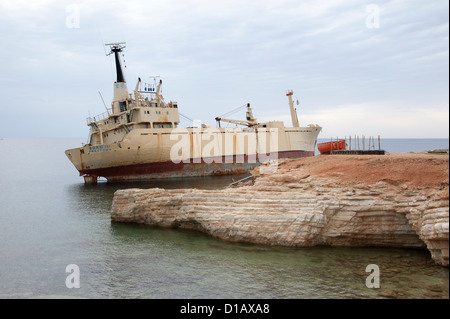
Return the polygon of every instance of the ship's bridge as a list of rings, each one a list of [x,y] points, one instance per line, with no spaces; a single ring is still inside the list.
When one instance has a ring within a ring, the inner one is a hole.
[[[87,123],[90,128],[90,140],[89,144],[97,144],[112,143],[120,141],[132,130],[137,129],[167,129],[176,128],[180,122],[177,102],[166,102],[161,93],[162,80],[158,79],[160,77],[154,75],[152,84],[142,82],[139,77],[134,90],[129,93],[122,68],[120,58],[122,51],[125,46],[124,42],[106,44],[112,48],[110,54],[114,54],[116,65],[117,80],[114,82],[113,91],[113,98],[110,109],[108,108],[101,97],[107,111],[97,116],[87,118]]]
[[[174,101],[166,102],[160,93],[160,87],[163,81],[160,81],[157,90],[142,89],[142,84],[140,79],[138,79],[136,89],[125,98],[118,100],[113,100],[111,108],[107,108],[105,112],[96,116],[87,118],[87,125],[91,127],[90,134],[90,144],[96,144],[113,143],[121,140],[128,133],[132,130],[137,128],[146,129],[167,129],[176,128],[180,122],[178,107],[178,103]]]

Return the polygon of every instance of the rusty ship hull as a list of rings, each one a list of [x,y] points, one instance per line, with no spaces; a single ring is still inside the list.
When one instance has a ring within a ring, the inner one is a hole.
[[[141,181],[157,179],[173,178],[226,175],[246,173],[262,163],[254,161],[248,156],[244,156],[244,163],[239,162],[235,155],[232,163],[225,163],[225,157],[212,158],[213,162],[209,163],[203,159],[194,159],[189,162],[174,163],[170,161],[154,163],[137,164],[125,166],[110,167],[95,169],[86,169],[79,172],[82,176],[86,175],[104,177],[110,182],[125,181]],[[309,157],[314,155],[313,152],[299,151],[291,151],[289,152],[281,152],[276,155],[272,154],[280,159]]]
[[[218,142],[213,140],[200,146],[202,132],[188,132],[189,140],[185,146],[189,153],[183,159],[175,160],[171,157],[171,152],[177,142],[170,139],[170,132],[166,129],[164,133],[154,130],[132,130],[123,142],[116,142],[102,145],[88,144],[82,147],[67,150],[66,154],[82,176],[87,176],[96,178],[103,177],[110,181],[139,181],[166,178],[207,176],[245,173],[263,163],[280,159],[305,157],[314,156],[317,136],[320,131],[319,127],[307,127],[297,130],[276,132],[277,143],[276,148],[262,154],[255,152],[249,152],[248,137],[257,136],[241,129],[217,131],[216,139],[228,137],[232,142],[227,154],[225,145],[217,149],[219,154],[203,153],[208,144]],[[303,141],[295,148],[291,148],[291,140],[298,142]],[[139,138],[133,138],[133,134],[147,137],[147,141]],[[274,131],[265,133],[265,135],[273,135]],[[239,136],[244,134],[244,138]]]

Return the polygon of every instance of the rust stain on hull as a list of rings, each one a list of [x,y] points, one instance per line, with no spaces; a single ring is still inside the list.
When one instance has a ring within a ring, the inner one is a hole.
[[[81,149],[80,152],[80,164],[83,171],[84,168],[83,157],[83,153]]]

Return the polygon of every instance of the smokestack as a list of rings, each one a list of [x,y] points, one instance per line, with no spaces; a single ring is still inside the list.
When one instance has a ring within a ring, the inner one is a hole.
[[[125,48],[125,42],[119,42],[115,43],[104,44],[111,47],[111,51],[108,55],[114,53],[116,66],[117,80],[114,84],[113,94],[113,114],[117,114],[126,111],[127,107],[128,92],[125,80],[120,61],[119,53]]]

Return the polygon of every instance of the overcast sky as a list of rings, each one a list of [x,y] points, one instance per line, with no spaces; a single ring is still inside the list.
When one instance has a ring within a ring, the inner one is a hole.
[[[125,41],[125,76],[130,90],[134,88],[138,76],[150,83],[150,76],[159,75],[163,80],[163,94],[166,100],[178,101],[180,111],[189,117],[215,126],[214,118],[247,103],[251,103],[254,115],[259,121],[280,120],[291,126],[286,90],[293,90],[300,103],[297,108],[301,125],[316,124],[323,126],[322,138],[358,135],[406,138],[449,137],[449,0],[374,0],[248,1],[244,0],[210,1],[194,0],[172,1],[105,1],[0,0],[0,108],[2,121],[0,137],[87,137],[86,117],[106,111],[97,92],[102,93],[106,103],[110,105],[115,74],[112,56],[106,57],[103,43]],[[231,117],[244,119],[245,111]]]

